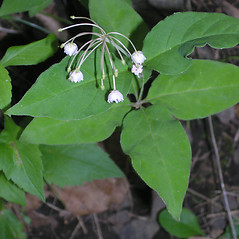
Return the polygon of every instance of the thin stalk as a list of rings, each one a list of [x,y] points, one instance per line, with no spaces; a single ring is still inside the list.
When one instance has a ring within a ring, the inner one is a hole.
[[[214,150],[215,154],[216,163],[218,171],[220,183],[223,195],[225,206],[227,213],[230,226],[232,231],[233,239],[237,239],[236,231],[234,225],[231,213],[227,196],[227,193],[225,187],[222,170],[220,160],[220,158],[216,141],[214,132],[212,120],[211,116],[208,117],[210,132],[211,136]]]
[[[103,43],[101,53],[101,86],[102,90],[104,88],[104,84],[103,81],[105,77],[104,64],[104,60],[105,46],[106,45],[105,38],[102,43]]]
[[[74,27],[83,26],[92,26],[97,28],[101,30],[102,34],[105,34],[104,30],[102,28],[95,24],[89,23],[81,23],[72,25],[62,28],[58,29],[59,32],[61,32],[65,30],[67,30]]]
[[[137,103],[141,103],[140,102],[142,99],[144,88],[144,76],[142,73],[142,85],[138,99],[137,98]]]
[[[44,28],[38,25],[22,19],[14,17],[11,18],[16,21],[17,21],[29,26],[42,31],[48,34],[52,33],[50,32]]]
[[[68,42],[73,41],[77,38],[85,35],[95,35],[99,37],[101,37],[101,34],[90,32],[82,32],[84,33],[80,33],[73,37],[69,39],[61,45],[63,46],[66,45]]]
[[[127,48],[121,41],[116,38],[112,36],[109,36],[110,39],[112,40],[112,39],[116,41],[125,49],[129,56],[131,56],[131,54],[129,50]],[[126,55],[125,53],[122,49],[122,53],[124,53],[127,57],[127,53]],[[114,47],[116,48],[115,44]],[[117,43],[116,45],[118,46]],[[123,48],[118,48],[121,49]]]
[[[108,35],[115,34],[115,35],[119,35],[128,40],[132,46],[135,52],[136,51],[137,51],[133,43],[129,38],[122,34],[117,32],[111,32],[109,33],[108,34]]]
[[[96,49],[102,44],[102,43],[101,39],[100,42],[97,38],[96,40],[91,43],[93,44],[90,44],[81,56],[80,59],[79,58],[77,65],[79,66],[76,68],[80,68],[83,63],[95,50]],[[87,53],[91,47],[92,47],[95,46],[88,54]]]
[[[85,19],[90,21],[96,25],[98,26],[100,25],[96,24],[98,23],[93,20],[89,18],[85,17],[81,17],[71,16],[71,19]],[[103,29],[102,27],[103,34],[104,33],[106,36],[106,33]]]
[[[81,46],[77,52],[73,57],[71,61],[69,67],[68,65],[68,69],[71,69],[71,67],[76,57],[84,47],[92,42],[94,40],[89,40],[89,41],[85,43]]]

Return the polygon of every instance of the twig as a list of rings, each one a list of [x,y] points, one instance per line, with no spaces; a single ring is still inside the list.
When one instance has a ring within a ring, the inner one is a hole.
[[[218,213],[209,214],[205,217],[210,218],[218,217],[222,216],[226,216],[226,213],[224,212],[220,212]],[[237,215],[238,214],[239,216],[239,210],[235,210],[230,212],[232,216],[233,215]]]
[[[93,216],[95,222],[96,228],[98,239],[103,239],[102,233],[99,222],[97,215],[94,213]]]
[[[17,30],[5,28],[0,26],[0,32],[11,33],[11,34],[15,34],[19,33]]]
[[[214,132],[212,120],[211,116],[208,117],[210,132],[212,141],[214,150],[215,152],[215,159],[218,171],[220,183],[223,195],[225,206],[227,212],[228,218],[230,225],[232,231],[233,239],[237,239],[236,231],[234,226],[228,200],[223,177],[220,160],[220,158],[219,154],[215,137]]]
[[[74,239],[79,229],[82,228],[82,229],[85,235],[87,232],[87,230],[81,218],[82,217],[77,216],[78,222],[78,223],[74,229],[69,239]]]

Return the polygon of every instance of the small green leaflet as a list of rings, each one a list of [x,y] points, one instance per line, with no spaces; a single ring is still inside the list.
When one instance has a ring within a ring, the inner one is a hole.
[[[11,80],[8,74],[8,72],[1,64],[0,67],[0,86],[1,84],[0,91],[0,109],[3,109],[9,105],[10,105],[11,101],[12,94],[11,91],[12,87],[11,84]]]
[[[186,238],[191,237],[197,235],[203,235],[203,233],[198,223],[196,216],[191,212],[185,208],[182,208],[182,212],[180,217],[180,221],[176,221],[168,212],[167,210],[163,210],[160,214],[159,217],[159,221],[162,227],[169,233],[174,236],[181,238]]]
[[[0,133],[0,170],[4,170],[3,171],[6,177],[9,181],[11,179],[14,183],[24,190],[33,194],[44,200],[43,183],[43,168],[41,158],[41,154],[37,145],[33,145],[18,141],[17,138],[20,128],[14,124],[10,118],[6,117],[5,120],[5,126],[4,130]]]
[[[188,139],[179,121],[175,120],[165,108],[154,105],[147,108],[143,108],[129,113],[124,120],[121,138],[121,144],[124,152],[130,156],[134,168],[141,178],[152,188],[157,191],[166,204],[167,208],[174,218],[179,219],[183,200],[188,184],[191,160],[191,151]]]
[[[235,46],[239,43],[239,19],[227,16],[223,14],[214,13],[183,12],[185,13],[176,13],[159,22],[146,37],[144,42],[143,52],[148,60],[145,63],[148,67],[157,71],[163,74],[179,74],[186,70],[192,63],[191,59],[185,57],[190,54],[196,46],[201,47],[208,43],[212,47],[221,49],[222,48],[227,48]]]
[[[10,202],[16,203],[24,206],[25,204],[25,195],[24,191],[17,187],[12,181],[8,180],[7,179],[3,173],[4,172],[0,172],[0,198],[4,198],[6,200]]]
[[[123,173],[120,170],[110,159],[107,154],[100,149],[96,144],[81,144],[77,145],[55,146],[49,146],[43,145],[39,147],[42,153],[42,158],[44,166],[44,176],[45,180],[49,183],[53,183],[61,187],[67,186],[80,185],[86,182],[89,182],[96,179],[100,179],[116,177],[124,177]]]
[[[239,68],[231,64],[222,63],[214,61],[204,60],[193,60],[190,68],[182,74],[172,76],[162,75],[155,79],[149,92],[147,98],[151,103],[161,105],[165,107],[176,117],[180,119],[187,120],[201,118],[217,113],[234,105],[239,101]]]
[[[49,36],[43,39],[26,45],[20,46],[13,46],[9,48],[3,57],[0,62],[4,67],[16,65],[34,65],[39,63],[47,59],[53,55],[57,50],[58,48],[58,44],[56,36],[54,34],[50,34]]]

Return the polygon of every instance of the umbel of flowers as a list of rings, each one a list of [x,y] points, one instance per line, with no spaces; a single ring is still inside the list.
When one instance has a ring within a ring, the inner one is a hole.
[[[96,22],[91,19],[83,17],[76,17],[72,16],[71,19],[85,19],[89,21],[85,23],[80,23],[68,26],[64,28],[59,29],[60,32],[66,30],[70,28],[82,26],[90,26],[98,28],[100,31],[100,33],[92,32],[82,32],[78,34],[71,38],[61,45],[61,48],[64,48],[64,52],[68,55],[73,57],[68,67],[69,77],[68,79],[72,82],[77,83],[81,82],[84,78],[83,74],[80,69],[85,60],[98,48],[101,47],[100,68],[101,66],[101,89],[104,90],[104,80],[106,76],[105,73],[104,62],[105,52],[108,57],[112,71],[113,89],[108,96],[108,104],[113,102],[118,103],[124,100],[122,93],[116,89],[116,79],[118,75],[118,71],[114,64],[108,44],[111,44],[116,50],[123,64],[126,64],[123,55],[131,58],[133,65],[131,71],[134,74],[138,77],[142,77],[143,68],[143,64],[146,58],[141,51],[137,51],[134,45],[131,40],[124,35],[118,32],[112,32],[106,33]],[[95,37],[85,43],[79,48],[75,42],[74,44],[75,39],[86,35],[91,35]],[[119,39],[120,37],[125,38],[132,46],[134,50],[132,54],[124,44]],[[80,53],[80,56],[77,63],[75,68],[72,69],[73,62]]]

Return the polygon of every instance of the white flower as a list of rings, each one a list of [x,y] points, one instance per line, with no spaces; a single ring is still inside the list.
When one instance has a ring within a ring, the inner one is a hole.
[[[132,73],[139,77],[140,75],[143,71],[143,66],[139,64],[135,65],[134,64],[131,70]]]
[[[78,70],[73,70],[75,71],[71,71],[69,75],[70,75],[69,78],[70,81],[76,83],[82,81],[83,81],[83,76],[82,72]]]
[[[67,43],[64,47],[64,51],[67,55],[72,56],[76,54],[78,50],[78,46],[74,43],[72,41],[71,43]]]
[[[134,52],[131,56],[132,61],[136,64],[140,64],[145,63],[143,62],[147,59],[146,58],[143,54],[142,51],[138,51]]]
[[[116,102],[117,103],[122,102],[124,99],[122,94],[117,90],[113,90],[108,96],[108,103]]]

